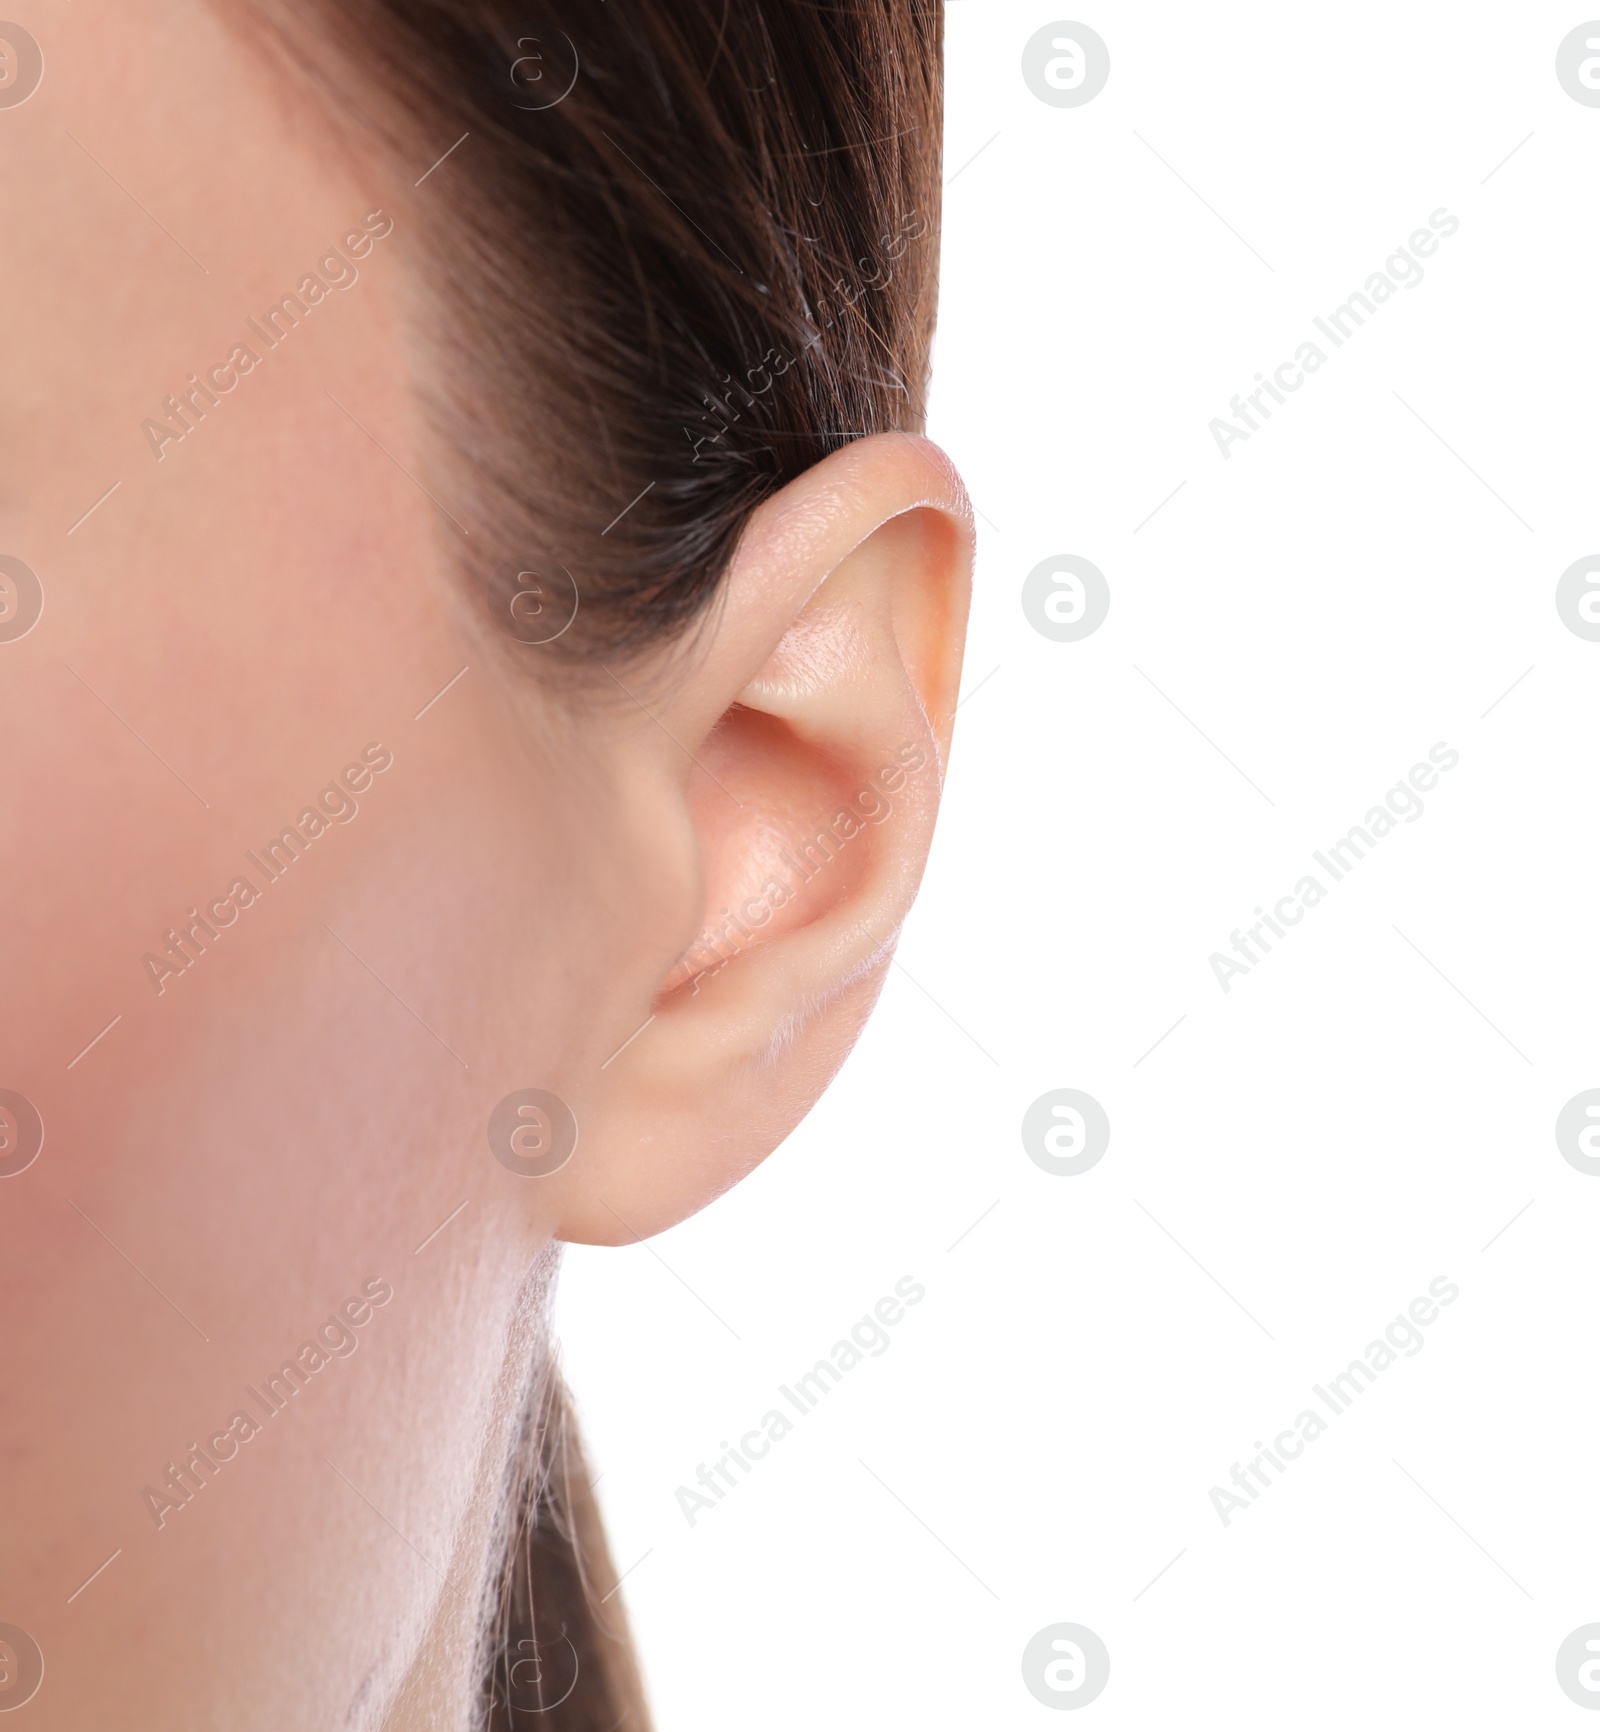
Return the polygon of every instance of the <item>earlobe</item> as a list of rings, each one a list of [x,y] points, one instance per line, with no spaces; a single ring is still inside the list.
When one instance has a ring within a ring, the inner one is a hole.
[[[960,671],[972,555],[971,515],[958,479],[937,447],[904,435],[853,444],[810,471],[757,512],[727,577],[720,611],[689,675],[656,713],[685,755],[660,760],[696,844],[702,905],[684,910],[687,942],[638,1014],[654,1019],[608,1070],[587,1108],[586,1157],[564,1176],[559,1208],[562,1238],[611,1244],[662,1230],[708,1202],[766,1156],[806,1113],[847,1054],[871,1006],[920,879],[933,832]]]

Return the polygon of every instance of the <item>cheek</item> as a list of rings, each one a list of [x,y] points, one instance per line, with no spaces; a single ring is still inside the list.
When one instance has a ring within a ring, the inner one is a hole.
[[[139,419],[216,361],[351,220],[351,194],[285,141],[251,201],[237,199],[249,165],[183,184],[163,133],[118,138],[130,182],[167,188],[162,218],[205,254],[203,275],[64,148],[43,99],[6,116],[24,173],[0,177],[0,228],[25,236],[33,274],[0,282],[9,348],[0,417],[0,553],[36,546],[46,612],[27,638],[0,645],[1,1086],[29,1096],[46,1125],[41,1158],[0,1191],[0,1458],[5,1464],[7,1568],[61,1621],[37,1632],[67,1690],[168,1701],[186,1724],[228,1724],[257,1681],[277,1724],[336,1724],[395,1632],[419,1631],[438,1587],[339,1478],[390,1489],[419,1551],[449,1557],[470,1487],[448,1464],[474,1458],[495,1412],[495,1345],[550,1205],[491,1158],[486,1127],[496,1102],[519,1087],[552,1088],[581,1110],[612,1037],[605,1018],[619,979],[670,961],[652,898],[622,880],[619,848],[594,819],[597,783],[570,749],[541,757],[503,667],[470,631],[440,543],[458,533],[410,477],[424,469],[390,299],[395,251],[375,249],[355,285],[308,316],[158,461],[140,436]],[[335,1309],[373,1276],[393,1282],[395,1299],[166,1528],[156,1529],[140,1498],[190,1446],[218,1432]],[[213,139],[276,139],[276,91],[239,117],[240,78],[189,65],[190,33],[149,53],[104,19],[79,26],[70,57],[91,90],[166,91],[153,113],[224,91],[195,121]],[[284,831],[371,741],[393,752],[350,820],[275,857]],[[191,935],[188,912],[229,894],[242,876],[256,891],[224,931]],[[114,1551],[118,1559],[70,1610],[64,1596]]]
[[[27,638],[0,644],[0,1083],[39,1108],[46,1142],[28,1172],[0,1180],[0,1460],[5,1464],[7,1578],[60,1621],[37,1631],[62,1690],[139,1695],[199,1724],[229,1723],[229,1689],[281,1676],[275,1718],[306,1725],[338,1720],[382,1645],[360,1619],[376,1580],[392,1586],[398,1619],[425,1608],[434,1584],[394,1575],[393,1540],[331,1472],[394,1484],[421,1550],[448,1555],[462,1492],[435,1465],[471,1452],[486,1419],[483,1366],[472,1328],[493,1315],[498,1288],[462,1317],[451,1264],[413,1255],[464,1196],[494,1220],[480,1129],[495,1090],[524,1065],[560,1074],[562,1029],[584,1007],[550,983],[582,979],[573,939],[561,932],[556,809],[543,818],[546,858],[505,828],[518,791],[473,780],[505,735],[469,727],[468,681],[419,722],[416,713],[463,664],[478,661],[433,548],[437,510],[373,440],[418,469],[386,305],[383,253],[159,462],[139,442],[141,416],[232,341],[232,329],[350,220],[343,188],[302,216],[258,206],[257,236],[230,214],[228,189],[173,190],[162,214],[204,250],[211,278],[154,247],[110,203],[84,215],[85,186],[40,134],[0,191],[7,232],[24,234],[36,270],[4,285],[8,334],[27,336],[0,385],[0,553],[36,548],[45,612]],[[140,1501],[190,1443],[223,1429],[258,1386],[369,1276],[396,1283],[396,1297],[337,1360],[175,1519],[158,1531]],[[251,860],[375,739],[395,752],[356,815],[310,843],[277,884]],[[260,897],[156,993],[142,962],[244,875]],[[267,1642],[240,1561],[256,1558],[306,1637],[293,1668]],[[492,1229],[480,1224],[481,1268],[508,1282]],[[282,177],[312,208],[322,195],[312,167]],[[514,1025],[491,1002],[500,975],[516,975]],[[111,1554],[119,1557],[70,1610],[64,1597]],[[236,132],[271,138],[270,101]],[[230,1676],[212,1677],[203,1655],[229,1654]],[[140,185],[144,140],[123,140]],[[387,1445],[422,1427],[426,1450]]]
[[[249,1594],[218,1593],[249,1557],[296,1602],[304,1665],[342,1685],[350,1652],[376,1653],[361,1615],[374,1580],[387,1581],[385,1618],[419,1630],[437,1583],[427,1571],[394,1575],[393,1537],[325,1466],[391,1490],[420,1551],[446,1557],[469,1490],[451,1464],[472,1458],[493,1410],[495,1312],[508,1306],[526,1267],[526,1227],[508,1238],[501,1225],[533,1206],[532,1192],[491,1160],[484,1134],[493,1101],[516,1086],[544,1085],[578,1099],[595,1063],[571,1044],[597,1017],[610,959],[596,971],[588,940],[606,944],[614,898],[558,778],[530,793],[527,761],[503,771],[487,751],[496,711],[459,687],[460,710],[390,734],[396,762],[368,791],[358,820],[319,839],[163,997],[129,1011],[68,1078],[38,1086],[48,1137],[40,1161],[8,1190],[0,1307],[29,1326],[0,1332],[0,1453],[19,1509],[7,1521],[12,1554],[55,1577],[60,1556],[85,1557],[80,1578],[121,1545],[124,1553],[95,1587],[95,1632],[133,1646],[170,1700],[183,1700],[205,1681],[183,1658],[202,1637],[248,1675],[270,1661]],[[366,1279],[387,1279],[396,1295],[359,1330],[355,1354],[331,1359],[281,1416],[265,1418],[251,1396]],[[197,1498],[156,1531],[139,1499],[190,1443],[219,1431],[240,1407],[265,1425]],[[134,1639],[152,1603],[182,1640]],[[286,821],[303,803],[270,793],[261,813]],[[46,1646],[88,1669],[65,1627]]]

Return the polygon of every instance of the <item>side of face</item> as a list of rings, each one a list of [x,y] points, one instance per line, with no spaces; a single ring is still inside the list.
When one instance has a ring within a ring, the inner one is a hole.
[[[402,360],[408,212],[388,178],[339,163],[287,105],[273,73],[187,0],[142,0],[99,17],[63,4],[22,9],[48,56],[44,84],[26,104],[2,112],[0,301],[6,339],[0,546],[39,576],[44,612],[27,636],[0,646],[3,924],[8,983],[0,1004],[1,1082],[38,1106],[46,1144],[28,1171],[0,1182],[0,1309],[27,1324],[0,1339],[8,1541],[0,1568],[0,1619],[24,1627],[45,1652],[49,1683],[28,1711],[41,1726],[83,1726],[113,1707],[126,1724],[192,1726],[280,1724],[360,1724],[402,1686],[430,1627],[455,1628],[474,1589],[457,1557],[507,1397],[505,1355],[522,1274],[548,1221],[497,1221],[481,1127],[493,1092],[565,1071],[588,1017],[584,917],[611,870],[600,772],[570,746],[545,751],[532,706],[491,659],[451,573],[453,527],[418,485],[424,440]],[[182,1469],[196,1444],[218,1465]]]
[[[38,92],[0,114],[1,552],[38,577],[44,608],[28,633],[0,643],[0,932],[0,1083],[39,1112],[44,1147],[0,1186],[0,1316],[0,1451],[8,1512],[0,1608],[47,1656],[35,1723],[181,1727],[396,1724],[419,1703],[463,1704],[500,1480],[528,1362],[528,1274],[553,1236],[624,1241],[681,1219],[758,1161],[806,1110],[853,1040],[921,871],[953,705],[970,540],[958,482],[920,441],[869,441],[835,456],[757,514],[714,626],[689,655],[664,653],[583,698],[555,695],[539,648],[505,641],[471,572],[471,532],[438,491],[414,374],[423,197],[410,168],[340,156],[273,69],[195,0],[138,0],[100,15],[61,0],[19,7],[47,62]],[[527,1093],[557,1097],[579,1134],[558,1172],[538,1158],[559,1126]],[[836,839],[824,869],[800,874],[779,861],[824,828]],[[881,822],[858,801],[865,785],[892,806]],[[880,770],[925,764],[887,790]]]

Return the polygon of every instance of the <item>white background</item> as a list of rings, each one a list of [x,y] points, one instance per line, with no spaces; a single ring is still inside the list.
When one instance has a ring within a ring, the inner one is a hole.
[[[951,0],[943,301],[932,432],[958,460],[983,518],[966,687],[936,855],[881,1006],[860,1048],[810,1120],[735,1195],[646,1248],[569,1254],[559,1322],[662,1732],[840,1727],[1025,1728],[1059,1723],[1022,1686],[1022,1648],[1047,1623],[1085,1623],[1110,1649],[1110,1686],[1084,1713],[1105,1728],[1584,1725],[1554,1679],[1557,1644],[1600,1613],[1595,1234],[1600,1186],[1558,1156],[1554,1116],[1600,1076],[1595,864],[1600,652],[1557,618],[1556,577],[1596,546],[1600,114],[1562,92],[1555,48],[1587,15],[1559,7],[1054,5]],[[908,1273],[928,1297],[736,1490],[690,1528],[673,1495]],[[1441,1274],[1461,1295],[1285,1475],[1225,1529],[1208,1496]],[[1207,963],[1442,740],[1461,763],[1259,966],[1224,993]],[[1222,459],[1207,429],[1442,206],[1460,230],[1261,430]],[[1052,1178],[1025,1157],[1018,1125],[1036,1096],[1070,1085],[1110,1113],[1111,1150],[1090,1174]],[[1092,24],[1111,50],[1106,90],[1077,110],[1036,101],[1019,72],[1027,38],[1063,16]],[[1081,643],[1050,643],[1022,615],[1022,578],[1061,552],[1095,561],[1112,589],[1107,624]]]

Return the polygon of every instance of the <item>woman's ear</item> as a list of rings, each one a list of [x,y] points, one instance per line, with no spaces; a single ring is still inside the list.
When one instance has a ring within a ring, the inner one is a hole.
[[[560,1238],[617,1244],[663,1230],[709,1202],[761,1161],[804,1116],[847,1055],[874,1001],[929,853],[958,690],[974,545],[969,503],[948,459],[925,439],[888,434],[839,450],[761,506],[748,527],[692,660],[644,686],[613,674],[635,714],[629,737],[639,810],[652,812],[654,833],[640,849],[640,896],[675,899],[673,950],[614,1007],[621,1038],[644,1025],[605,1065],[580,1104],[580,1152],[552,1183]]]

